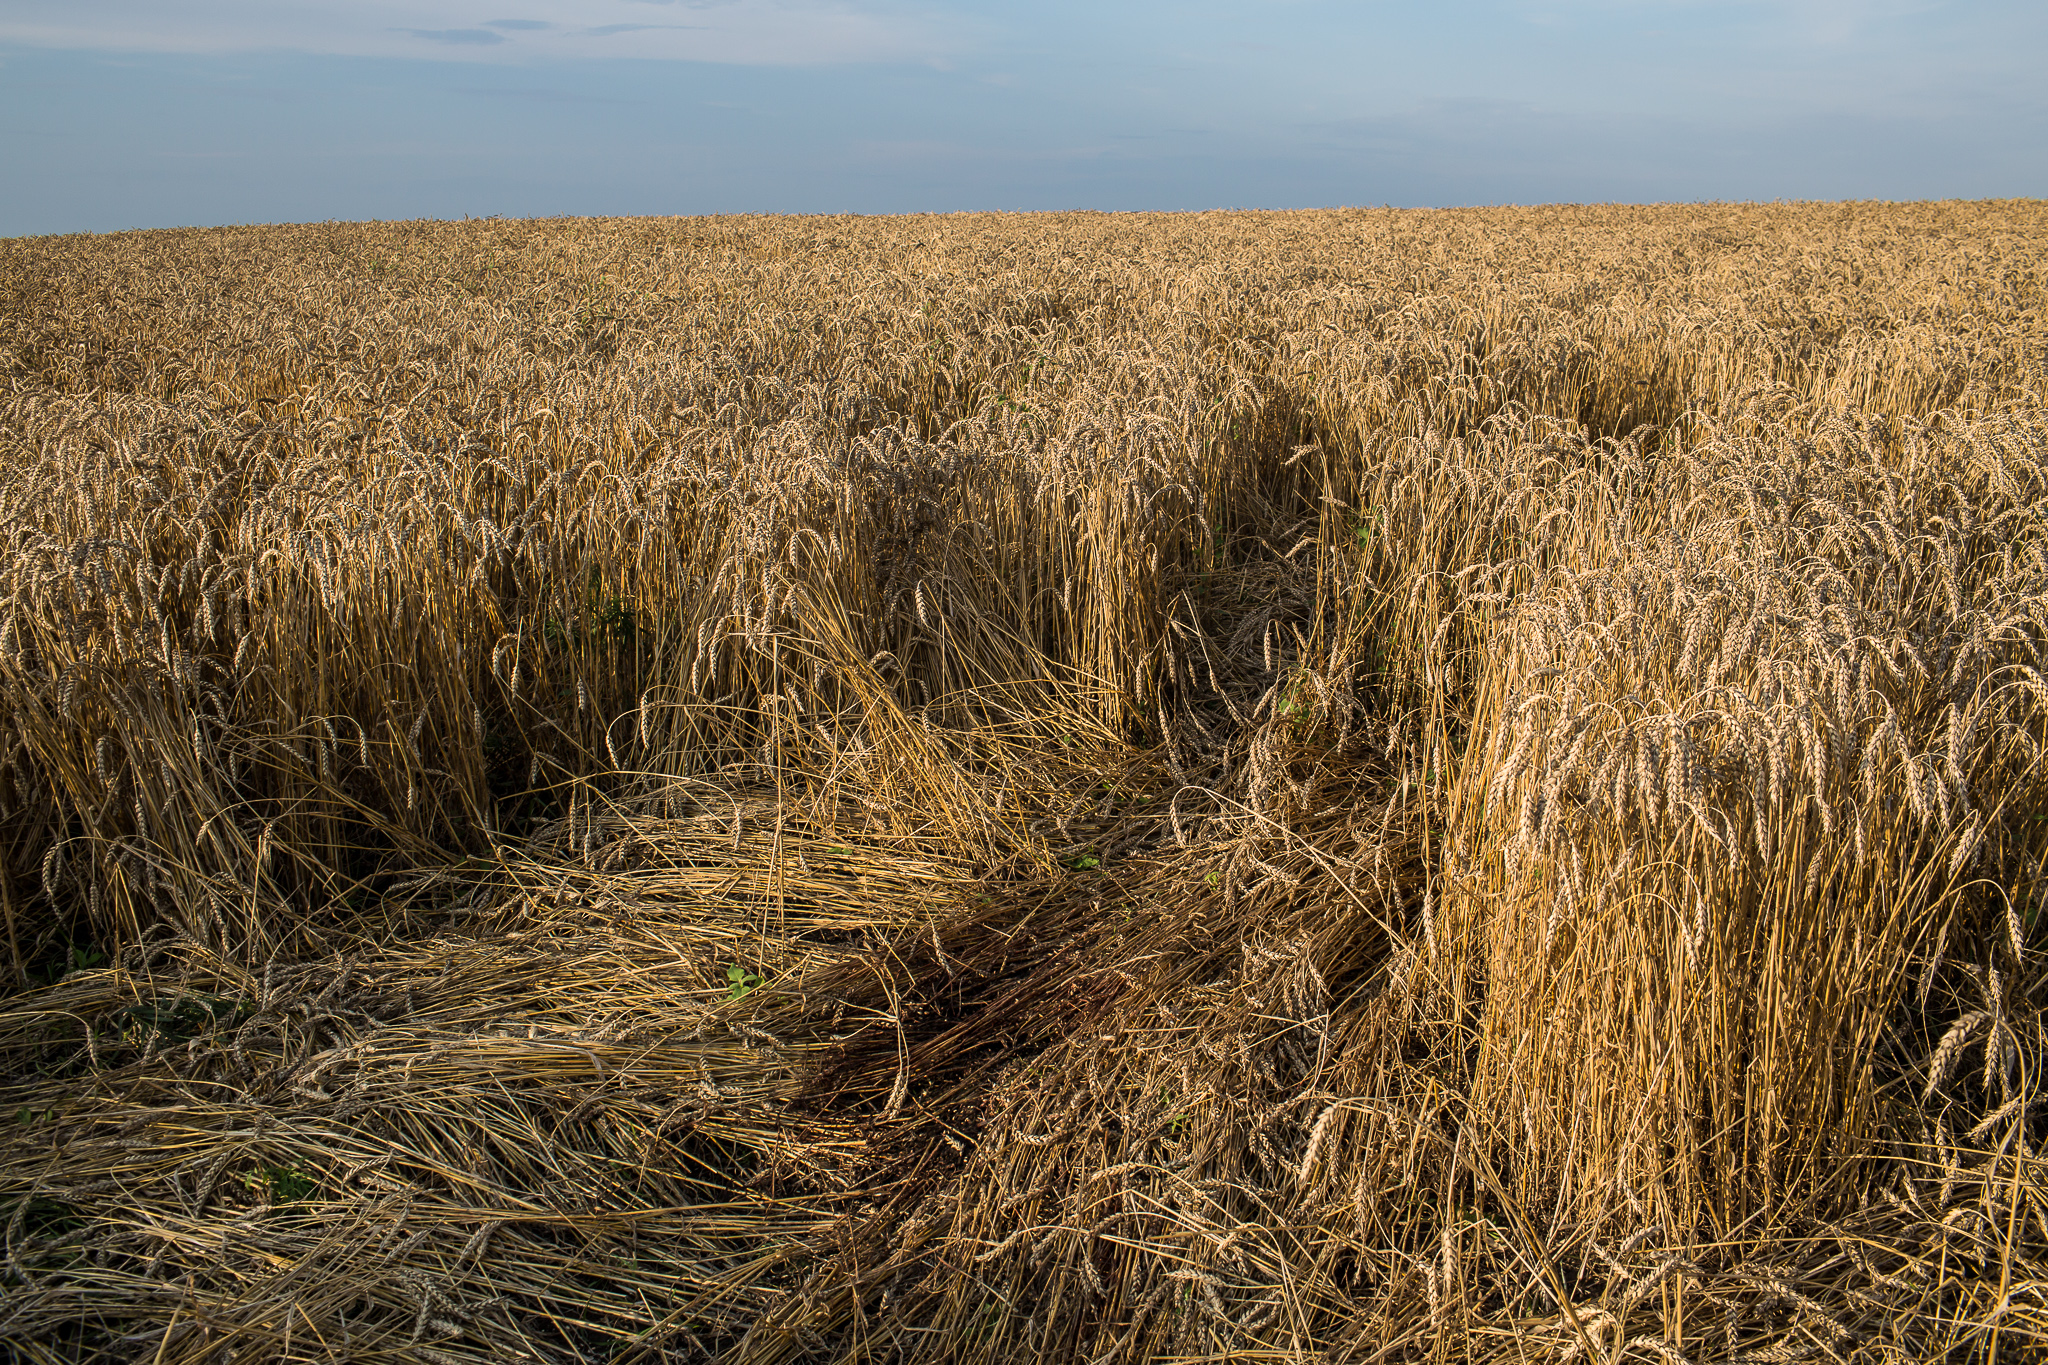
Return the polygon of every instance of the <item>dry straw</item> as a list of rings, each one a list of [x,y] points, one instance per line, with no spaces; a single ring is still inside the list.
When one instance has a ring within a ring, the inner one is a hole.
[[[345,225],[0,242],[0,904],[9,992],[0,1008],[0,1340],[35,1361],[904,1359],[1963,1360],[2048,1348],[2048,1187],[2037,917],[2048,845],[2048,438],[2038,204]]]

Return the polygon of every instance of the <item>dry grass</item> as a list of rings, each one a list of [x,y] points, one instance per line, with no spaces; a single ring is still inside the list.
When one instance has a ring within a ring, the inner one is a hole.
[[[2035,921],[2047,896],[2048,210],[2022,203],[1515,211],[339,225],[0,242],[0,931],[2,1339],[29,1361],[395,1360],[1965,1360],[2048,1350],[2048,1043]]]

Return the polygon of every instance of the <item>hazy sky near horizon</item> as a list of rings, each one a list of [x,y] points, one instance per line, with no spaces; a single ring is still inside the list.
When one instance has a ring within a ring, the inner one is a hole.
[[[1096,208],[1129,209],[1764,199],[2048,197],[2048,6],[2004,0],[1487,0],[1429,5],[1298,0],[1044,0],[1034,5],[852,0],[0,0],[0,236],[194,224],[425,217]]]

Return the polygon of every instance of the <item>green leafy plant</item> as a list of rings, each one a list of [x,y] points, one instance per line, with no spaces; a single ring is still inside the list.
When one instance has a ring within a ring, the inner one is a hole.
[[[593,609],[593,623],[600,638],[616,647],[624,647],[633,641],[636,625],[634,609],[622,599],[612,598],[595,605]]]
[[[106,955],[93,944],[71,944],[27,971],[32,985],[53,985],[73,971],[87,971],[103,965],[109,960]]]
[[[733,1000],[740,999],[762,984],[762,977],[737,964],[727,967],[727,998]]]
[[[167,1041],[178,1042],[201,1036],[218,1028],[231,1027],[243,1021],[254,1008],[249,1002],[211,995],[180,995],[166,1004],[140,1003],[126,1007],[116,1014],[117,1024],[125,1030],[130,1028],[159,1034]]]
[[[1367,508],[1366,518],[1355,526],[1353,536],[1356,547],[1362,552],[1370,549],[1373,542],[1384,530],[1385,522],[1385,511],[1379,508]]]
[[[244,1185],[254,1192],[267,1193],[271,1204],[281,1206],[300,1202],[312,1196],[318,1188],[316,1179],[292,1167],[271,1165],[261,1167],[243,1177]]]
[[[1282,694],[1277,709],[1279,717],[1291,723],[1307,718],[1309,707],[1302,682],[1298,679],[1288,685]]]
[[[75,1231],[86,1225],[86,1220],[70,1205],[58,1200],[44,1197],[33,1197],[13,1206],[20,1218],[23,1231],[32,1237],[52,1237]]]
[[[571,613],[570,619],[552,615],[545,618],[542,628],[542,639],[550,648],[566,648],[584,640],[617,648],[629,647],[637,636],[638,618],[635,608],[625,597],[607,595],[597,571],[593,569],[587,577],[584,609],[579,613]]]

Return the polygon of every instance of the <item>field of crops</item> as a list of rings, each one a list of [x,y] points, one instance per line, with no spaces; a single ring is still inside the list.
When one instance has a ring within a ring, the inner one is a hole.
[[[0,240],[0,1344],[27,1361],[1630,1361],[2013,1360],[2048,1349],[2048,930],[2048,203],[340,224]]]

